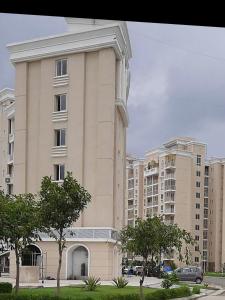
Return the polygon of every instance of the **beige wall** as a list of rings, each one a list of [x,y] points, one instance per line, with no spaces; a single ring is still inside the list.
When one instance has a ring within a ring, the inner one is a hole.
[[[16,104],[15,149],[15,175],[18,179],[15,183],[15,192],[36,192],[40,189],[41,178],[46,175],[53,175],[53,163],[65,163],[66,170],[71,171],[81,184],[85,186],[92,196],[92,200],[83,214],[82,218],[74,225],[83,226],[97,226],[121,228],[123,224],[124,188],[125,126],[118,110],[115,105],[115,73],[116,59],[114,51],[110,48],[94,52],[68,55],[69,83],[62,87],[53,87],[54,81],[55,60],[61,57],[50,58],[28,63],[20,63],[16,65]],[[54,107],[54,95],[67,92],[68,98],[68,121],[52,122],[52,114]],[[63,157],[52,157],[52,148],[54,140],[54,129],[67,128],[66,137],[67,155]],[[104,208],[104,213],[99,213]]]
[[[61,272],[61,279],[67,279],[68,270],[68,264],[73,264],[69,258],[69,254],[71,250],[71,252],[79,246],[84,246],[88,251],[88,262],[89,268],[88,276],[94,276],[99,277],[103,280],[112,280],[116,276],[121,275],[121,267],[122,259],[119,250],[118,246],[112,243],[104,242],[67,242],[66,247],[63,252]],[[56,242],[52,241],[50,242],[38,242],[36,243],[39,247],[43,255],[44,277],[49,277],[56,278],[58,263],[58,247]],[[15,264],[15,255],[13,250],[10,255],[10,277],[15,278],[16,271]]]

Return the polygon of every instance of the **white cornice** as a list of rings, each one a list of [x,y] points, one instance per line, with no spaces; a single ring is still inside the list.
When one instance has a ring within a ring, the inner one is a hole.
[[[118,24],[110,24],[100,28],[92,29],[87,31],[76,33],[66,33],[61,35],[51,36],[39,39],[35,39],[19,43],[6,45],[10,53],[10,59],[12,63],[15,63],[25,61],[30,61],[48,57],[57,56],[73,53],[84,52],[98,50],[98,49],[111,47],[114,48],[116,54],[119,59],[124,55],[127,61],[131,58],[131,52],[129,38],[121,28],[123,28]]]
[[[1,90],[0,93],[0,104],[6,102],[4,101],[12,100],[10,101],[15,101],[15,99],[14,90],[9,88],[5,88]]]

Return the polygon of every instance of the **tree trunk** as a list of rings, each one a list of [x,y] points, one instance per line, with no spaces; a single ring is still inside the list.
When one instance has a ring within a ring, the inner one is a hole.
[[[143,268],[142,275],[140,281],[140,299],[143,300],[144,300],[143,285],[145,276],[147,261],[147,259],[145,259],[143,264]]]
[[[58,243],[59,259],[57,273],[57,296],[59,296],[60,292],[60,275],[62,260],[62,243],[61,238]]]
[[[19,274],[20,270],[19,269],[20,265],[19,254],[17,245],[15,245],[15,249],[16,263],[16,280],[15,293],[17,296],[19,289],[19,278],[20,272]]]

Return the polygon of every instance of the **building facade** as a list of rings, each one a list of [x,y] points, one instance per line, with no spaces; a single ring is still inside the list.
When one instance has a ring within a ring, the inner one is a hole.
[[[45,175],[52,176],[54,181],[60,183],[64,178],[66,171],[72,172],[74,177],[86,188],[91,195],[91,202],[71,229],[77,236],[72,238],[68,232],[66,247],[64,251],[61,275],[61,279],[76,278],[93,275],[109,280],[121,273],[121,256],[118,249],[118,232],[125,224],[125,200],[126,128],[128,126],[127,101],[129,89],[129,60],[131,56],[131,50],[127,28],[125,22],[90,19],[82,19],[66,18],[68,26],[68,33],[61,35],[33,40],[7,46],[10,53],[10,60],[14,64],[16,73],[15,100],[12,105],[14,109],[15,121],[13,125],[14,150],[13,155],[13,193],[36,193],[40,188],[41,180]],[[42,257],[46,257],[44,264],[44,272],[46,277],[55,277],[58,262],[57,245],[51,238],[43,235],[41,242],[36,243],[35,253]],[[12,252],[10,258],[10,268],[11,276],[15,277],[15,258]],[[9,121],[6,114],[1,120],[7,126]],[[7,170],[2,175],[1,182],[5,183]],[[11,133],[6,131],[6,136],[11,138]],[[3,161],[1,167],[6,168]]]
[[[147,152],[144,159],[137,159],[127,156],[127,224],[134,225],[136,217],[145,218],[155,216],[162,216],[164,221],[169,224],[175,224],[191,233],[196,242],[195,246],[191,248],[192,256],[192,264],[201,265],[204,270],[221,270],[221,266],[225,261],[224,255],[222,250],[224,241],[222,237],[223,228],[224,224],[223,219],[223,209],[224,193],[223,195],[224,177],[223,172],[224,160],[206,160],[206,144],[197,141],[191,138],[181,137],[172,139],[161,147]],[[175,259],[176,264],[181,265],[174,255],[168,257],[164,257],[164,260],[168,260]],[[144,193],[139,193],[140,189]],[[140,174],[139,179],[137,174]]]

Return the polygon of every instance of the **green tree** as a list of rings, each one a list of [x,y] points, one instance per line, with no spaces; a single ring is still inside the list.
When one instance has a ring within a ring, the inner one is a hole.
[[[132,253],[136,256],[141,256],[143,260],[143,268],[142,275],[140,279],[140,295],[141,299],[144,299],[143,288],[144,279],[145,277],[149,259],[154,260],[152,259],[160,257],[162,253],[167,253],[172,250],[177,250],[179,255],[179,259],[183,261],[182,250],[182,245],[188,245],[194,243],[191,235],[184,230],[180,229],[177,225],[168,225],[164,224],[161,218],[156,216],[152,218],[148,218],[145,220],[137,219],[135,227],[127,226],[120,231],[121,250],[125,253],[128,252]],[[187,257],[189,252],[187,250]]]
[[[89,193],[72,177],[72,173],[68,172],[62,184],[61,185],[57,183],[52,181],[51,177],[46,176],[42,179],[39,204],[40,210],[40,221],[42,225],[42,231],[47,233],[50,237],[55,239],[58,245],[58,249],[59,257],[57,273],[57,293],[59,296],[60,290],[60,275],[62,260],[62,254],[65,247],[66,239],[66,233],[73,223],[77,221],[81,213],[90,201],[91,197]]]
[[[31,243],[35,241],[40,239],[38,232],[39,226],[37,210],[37,203],[33,194],[6,195],[2,191],[0,194],[0,204],[1,208],[0,221],[1,233],[0,233],[2,240],[10,245],[10,249],[15,251],[16,263],[16,287],[15,292],[18,293],[19,287],[20,265],[20,259],[21,259],[23,250]]]

